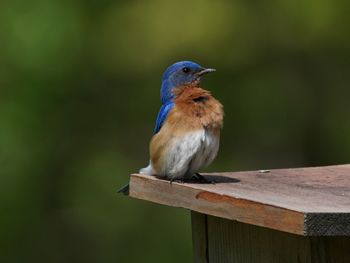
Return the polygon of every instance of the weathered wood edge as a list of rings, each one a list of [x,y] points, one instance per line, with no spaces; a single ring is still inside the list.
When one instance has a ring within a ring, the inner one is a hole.
[[[304,235],[307,236],[350,236],[350,213],[306,213],[304,219]]]
[[[227,196],[208,191],[204,191],[194,188],[188,184],[170,183],[164,180],[151,179],[146,176],[136,174],[132,174],[130,178],[130,196],[136,198],[170,206],[188,209],[201,213],[224,218],[250,224],[269,228],[300,235],[307,236],[350,236],[350,213],[314,213],[297,211],[244,199]]]
[[[170,184],[168,181],[148,178],[145,176],[137,174],[132,174],[130,178],[130,196],[135,198],[175,207],[180,207],[201,213],[224,218],[250,224],[269,228],[300,235],[306,235],[304,227],[305,217],[304,213],[266,204],[244,199],[236,198],[230,196],[220,195],[216,193],[193,188],[190,184],[182,184],[174,183]]]

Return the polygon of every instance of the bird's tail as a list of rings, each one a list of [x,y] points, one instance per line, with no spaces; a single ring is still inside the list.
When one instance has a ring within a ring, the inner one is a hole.
[[[117,189],[117,193],[121,193],[125,195],[129,195],[129,183],[125,185],[118,190]]]

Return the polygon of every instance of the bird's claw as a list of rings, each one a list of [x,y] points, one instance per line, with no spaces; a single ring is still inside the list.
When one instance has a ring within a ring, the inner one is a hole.
[[[183,178],[171,178],[170,180],[170,184],[174,183],[172,182],[183,183],[181,184],[185,183],[185,182]]]
[[[171,178],[169,181],[171,185],[174,182],[180,183],[182,184],[186,182],[192,183],[191,182],[195,181],[199,183],[208,184],[214,184],[217,182],[214,180],[210,180],[206,178],[200,174],[199,173],[195,173],[192,177],[191,179],[179,178]]]

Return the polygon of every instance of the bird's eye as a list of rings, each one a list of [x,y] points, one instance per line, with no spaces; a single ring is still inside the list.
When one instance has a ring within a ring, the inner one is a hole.
[[[181,70],[185,73],[187,73],[191,70],[187,67],[185,67]]]

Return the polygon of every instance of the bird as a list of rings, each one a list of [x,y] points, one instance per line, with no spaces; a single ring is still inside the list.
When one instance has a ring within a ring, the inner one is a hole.
[[[167,68],[163,74],[162,79],[160,92],[161,106],[156,119],[155,125],[149,147],[150,160],[147,167],[140,169],[139,173],[149,175],[168,180],[171,182],[176,181],[182,182],[195,179],[205,183],[209,181],[199,174],[200,170],[208,166],[215,158],[219,150],[220,136],[220,131],[223,126],[223,115],[224,117],[223,105],[211,95],[211,92],[200,87],[200,83],[203,76],[217,70],[210,68],[205,68],[194,62],[190,61],[181,61],[173,64]],[[128,194],[129,188],[127,184],[117,192]]]

